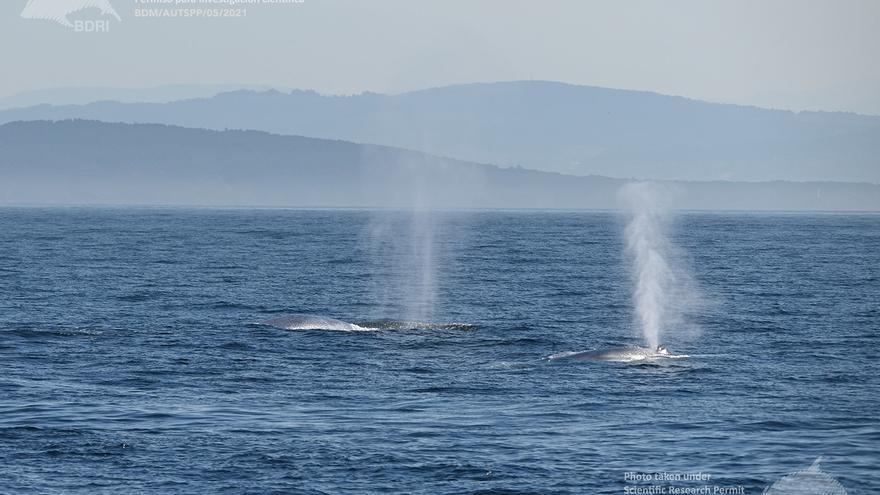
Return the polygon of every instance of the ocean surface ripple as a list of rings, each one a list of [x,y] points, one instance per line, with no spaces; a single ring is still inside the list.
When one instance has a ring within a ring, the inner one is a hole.
[[[710,303],[693,317],[700,332],[664,332],[664,345],[690,358],[640,364],[541,359],[554,354],[641,343],[633,321],[629,272],[623,255],[622,216],[599,212],[447,212],[435,239],[436,320],[461,326],[419,327],[403,324],[405,308],[394,307],[396,253],[378,259],[365,248],[364,229],[379,212],[335,210],[1,208],[0,227],[0,493],[35,494],[169,493],[426,494],[624,493],[626,471],[706,472],[719,484],[744,486],[752,494],[823,455],[822,467],[852,494],[880,493],[880,368],[877,357],[880,322],[880,215],[684,213],[672,232]],[[383,322],[370,332],[286,331],[254,323],[291,313],[318,314],[353,322]]]

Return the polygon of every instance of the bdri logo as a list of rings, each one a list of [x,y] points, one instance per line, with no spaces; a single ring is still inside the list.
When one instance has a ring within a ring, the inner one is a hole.
[[[108,0],[29,0],[21,13],[21,17],[27,19],[41,19],[53,21],[79,32],[109,32],[110,24],[109,19],[70,20],[67,16],[86,9],[99,9],[101,16],[111,16],[121,23],[121,19]]]

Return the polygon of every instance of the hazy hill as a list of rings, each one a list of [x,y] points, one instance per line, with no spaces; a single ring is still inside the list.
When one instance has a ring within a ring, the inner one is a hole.
[[[5,97],[0,97],[0,110],[24,107],[44,104],[61,105],[83,105],[99,101],[111,101],[131,103],[163,103],[185,99],[204,97],[210,97],[221,93],[244,89],[259,91],[265,91],[272,88],[266,86],[244,85],[210,85],[182,84],[180,85],[168,85],[145,88],[80,87],[66,87],[30,90],[21,92]]]
[[[395,148],[250,131],[214,131],[161,125],[104,123],[92,121],[34,122],[0,124],[0,203],[83,204],[273,205],[278,206],[367,206],[605,208],[617,207],[617,189],[627,181],[594,176],[580,177],[452,160]],[[771,183],[691,182],[678,184],[678,207],[700,209],[790,210],[880,210],[880,186],[867,184],[775,182]]]
[[[452,86],[390,96],[369,93],[353,96],[323,96],[311,91],[278,92],[233,91],[206,98],[164,103],[127,103],[101,102],[85,105],[51,106],[47,105],[0,111],[0,121],[81,118],[119,122],[152,122],[212,129],[248,129],[401,147],[464,160],[583,175],[691,180],[827,180],[880,182],[880,117],[820,112],[799,113],[711,103],[644,92],[627,91],[544,82],[511,82]]]

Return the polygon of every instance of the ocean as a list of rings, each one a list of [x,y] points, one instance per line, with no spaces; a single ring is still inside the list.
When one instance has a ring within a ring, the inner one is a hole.
[[[701,301],[677,325],[662,329],[660,341],[684,359],[630,363],[545,359],[557,353],[643,343],[633,309],[633,280],[624,240],[625,214],[599,211],[449,211],[426,213],[382,210],[209,209],[185,208],[0,208],[0,494],[211,493],[224,494],[619,494],[708,487],[716,493],[760,493],[783,476],[808,469],[821,455],[820,468],[850,494],[880,493],[880,365],[880,214],[836,214],[679,212],[668,231],[681,269],[694,279]],[[281,330],[258,322],[296,312],[323,315],[375,329],[368,331]]]

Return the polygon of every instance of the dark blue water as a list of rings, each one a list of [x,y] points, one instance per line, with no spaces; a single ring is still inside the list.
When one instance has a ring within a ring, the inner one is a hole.
[[[822,468],[854,495],[880,492],[880,383],[877,354],[880,325],[880,215],[686,214],[677,219],[674,240],[684,251],[708,303],[692,316],[700,334],[667,333],[664,343],[693,357],[659,365],[541,360],[550,354],[638,342],[632,322],[628,268],[622,253],[622,218],[606,212],[451,212],[430,224],[433,276],[426,282],[407,242],[414,230],[402,213],[357,211],[118,209],[0,209],[0,493],[113,493],[624,493],[626,471],[705,472],[713,485],[740,486],[752,494],[823,455]],[[435,301],[421,312],[436,321],[468,323],[468,328],[359,332],[283,331],[253,323],[287,313],[317,313],[355,322],[406,316],[408,302],[427,286]]]

